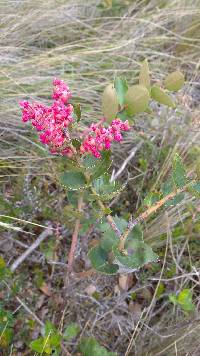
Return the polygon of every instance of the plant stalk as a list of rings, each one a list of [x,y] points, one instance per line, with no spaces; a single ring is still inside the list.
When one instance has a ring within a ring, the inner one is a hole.
[[[67,269],[68,273],[72,272],[74,260],[74,258],[77,246],[79,230],[80,230],[80,220],[78,217],[75,222],[75,225],[72,237],[72,240],[69,254],[68,258],[68,262]],[[81,195],[78,200],[78,212],[81,212],[82,208],[83,200],[83,196]]]

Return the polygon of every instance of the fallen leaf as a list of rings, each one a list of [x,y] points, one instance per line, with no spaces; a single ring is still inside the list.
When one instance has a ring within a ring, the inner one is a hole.
[[[39,291],[42,291],[46,296],[50,297],[51,295],[50,286],[45,282],[43,282],[39,289],[41,290]]]
[[[118,282],[119,284],[120,289],[124,291],[128,291],[134,284],[134,280],[132,272],[131,274],[120,274]]]

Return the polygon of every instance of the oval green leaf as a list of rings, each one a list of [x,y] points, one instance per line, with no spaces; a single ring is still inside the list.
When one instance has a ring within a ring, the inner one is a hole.
[[[85,188],[87,183],[86,180],[86,179],[83,173],[79,171],[69,171],[64,173],[63,173],[60,178],[60,183],[67,188],[72,190],[76,190]]]
[[[127,114],[131,116],[136,114],[139,113],[143,112],[147,109],[150,97],[149,98],[149,93],[146,87],[141,85],[133,85],[135,86],[131,86],[128,90],[125,97],[125,103],[127,107],[126,112],[127,110]]]
[[[174,103],[169,95],[162,89],[155,85],[151,89],[151,97],[159,103],[165,105],[169,107],[174,108],[176,107],[175,103]]]
[[[176,71],[169,74],[164,81],[164,87],[170,91],[177,91],[181,89],[183,87],[185,80],[183,73],[180,72],[180,71]]]
[[[186,179],[186,170],[184,166],[183,162],[181,158],[178,154],[175,154],[174,159],[173,157],[172,168],[172,178],[174,183],[177,188],[181,188],[185,185],[186,185],[187,180]]]
[[[115,262],[116,264],[118,260],[121,266],[122,265],[131,269],[138,269],[142,267],[146,264],[151,262],[155,262],[158,260],[158,256],[153,252],[150,246],[141,241],[135,240],[133,240],[128,242],[127,251],[128,254],[126,255],[119,251],[118,247],[115,246],[113,249],[113,253],[116,259]]]
[[[102,98],[102,108],[103,114],[106,120],[109,122],[113,120],[115,118],[118,111],[118,99],[116,91],[113,85],[111,84],[109,84],[104,90]]]
[[[125,96],[128,89],[128,87],[126,79],[122,78],[120,78],[116,77],[114,84],[114,86],[116,90],[118,98],[119,103],[121,107],[123,107],[125,99]]]
[[[91,248],[88,254],[88,256],[90,260],[93,267],[98,271],[102,273],[109,274],[116,274],[118,270],[118,265],[110,263],[109,262],[108,258],[109,260],[108,253],[100,246],[96,246],[92,248]]]

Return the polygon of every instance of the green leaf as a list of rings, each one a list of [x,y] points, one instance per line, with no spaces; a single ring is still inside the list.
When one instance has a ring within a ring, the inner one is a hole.
[[[118,247],[114,247],[113,249],[113,253],[115,257],[115,263],[120,263],[120,265],[128,268],[129,269],[138,269],[145,265],[146,264],[151,262],[155,262],[158,260],[158,256],[153,252],[150,246],[146,244],[142,241],[138,241],[133,239],[128,241],[125,247],[126,247],[127,255],[126,255],[120,251],[119,251]]]
[[[58,332],[55,326],[50,321],[46,321],[44,331],[43,330],[44,337],[40,337],[30,343],[30,348],[34,351],[41,353],[43,352],[46,354],[51,355],[54,350],[59,351],[61,347],[60,347],[62,339],[62,337]]]
[[[88,254],[88,256],[91,262],[93,267],[96,269],[97,269],[105,265],[108,261],[108,255],[106,251],[102,248],[100,246],[96,246],[92,248],[91,248]]]
[[[3,349],[1,348],[9,350],[8,349],[8,348],[11,343],[13,339],[14,333],[13,329],[7,327],[6,329],[0,326],[0,348],[1,350]]]
[[[165,88],[169,90],[170,91],[177,91],[181,89],[183,87],[185,80],[183,73],[180,72],[180,71],[176,71],[169,74],[164,81]]]
[[[116,216],[114,216],[113,219],[117,227],[120,231],[122,233],[124,232],[127,226],[127,221],[124,219],[120,217]],[[110,231],[113,231],[111,227],[107,222],[104,222],[99,225],[100,230],[104,233],[106,232],[110,233]]]
[[[160,282],[157,288],[156,289],[156,296],[157,298],[161,297],[165,290],[165,286],[164,283]]]
[[[167,207],[171,206],[175,206],[181,202],[184,198],[185,197],[185,193],[184,192],[180,192],[182,193],[177,194],[174,198],[165,203],[166,208]]]
[[[170,294],[169,297],[170,302],[174,304],[175,305],[177,305],[177,296],[174,294]]]
[[[190,289],[183,289],[177,296],[174,294],[170,294],[169,296],[169,300],[175,305],[179,305],[184,311],[188,313],[194,311],[195,307],[195,306],[192,301],[192,293]]]
[[[96,246],[92,248],[91,248],[88,254],[88,256],[90,260],[92,265],[97,271],[108,274],[116,274],[118,270],[118,266],[109,262],[109,257],[107,252],[100,246]]]
[[[51,345],[53,349],[57,349],[58,350],[60,349],[60,345],[62,340],[62,336],[57,332],[55,333],[53,333],[50,337],[50,345]]]
[[[186,177],[186,171],[183,163],[181,157],[177,154],[175,154],[172,165],[172,178],[174,183],[177,188],[181,188],[186,185],[187,182]]]
[[[149,207],[150,207],[155,204],[155,203],[161,199],[161,194],[158,192],[149,192],[145,198],[143,204]]]
[[[0,256],[0,269],[2,269],[6,267],[6,264],[4,259]]]
[[[117,93],[118,99],[118,101],[121,107],[123,107],[125,102],[125,96],[128,89],[128,87],[126,79],[120,78],[117,77],[114,82],[114,86]]]
[[[129,116],[126,110],[122,110],[124,111],[119,112],[117,116],[118,116],[118,118],[122,119],[120,120],[124,122],[124,121],[128,120],[130,124],[134,124],[135,123],[133,117],[130,117],[130,114]]]
[[[117,264],[107,263],[106,264],[98,269],[99,272],[109,275],[113,275],[118,273],[118,270],[119,268]]]
[[[69,341],[77,336],[81,330],[78,324],[74,323],[72,323],[68,325],[63,334],[63,337],[65,341]]]
[[[98,164],[100,160],[89,154],[88,154],[84,156],[83,155],[82,162],[83,166],[88,170],[92,172],[93,170]]]
[[[98,160],[95,166],[92,170],[92,175],[91,179],[93,180],[99,177],[103,174],[107,172],[108,171],[110,167],[112,162],[110,156],[111,158],[111,152],[108,150],[106,150],[101,153],[101,159],[98,159]]]
[[[146,87],[145,87],[141,85],[136,85],[129,87],[125,97],[125,104],[127,105],[127,109],[126,110],[128,115],[132,116],[133,115],[143,112],[147,109],[150,97],[149,98],[149,93]]]
[[[100,245],[104,250],[108,252],[112,251],[113,246],[117,245],[119,241],[118,240],[115,233],[108,223],[105,223],[107,224],[103,224],[108,228],[101,234],[103,235],[101,239]]]
[[[163,183],[162,188],[163,195],[166,196],[173,192],[174,188],[174,184],[171,178],[169,179],[165,182]]]
[[[108,252],[112,251],[113,247],[117,246],[119,242],[119,240],[115,233],[111,227],[107,222],[102,222],[99,227],[102,233],[102,236],[100,244],[103,249]],[[143,233],[140,225],[138,223],[132,230],[129,234],[127,238],[127,243],[129,242],[128,241],[133,239],[139,241],[143,241]],[[124,233],[127,227],[127,221],[122,218],[115,216],[113,219],[117,227],[122,234]]]
[[[0,307],[0,327],[1,326],[2,326],[3,330],[5,326],[9,327],[13,327],[14,325],[14,320],[13,315],[12,313],[8,311],[3,308]]]
[[[94,337],[89,337],[91,338],[83,338],[80,343],[79,345],[79,349],[83,356],[117,356],[117,354],[116,353],[107,351],[104,347],[100,346],[100,345]]]
[[[200,182],[198,182],[188,185],[187,191],[193,195],[194,196],[198,198],[200,198]]]
[[[102,97],[102,108],[103,114],[107,121],[110,122],[115,118],[117,113],[118,113],[118,102],[117,93],[113,85],[114,84],[109,84],[104,90]]]
[[[172,178],[169,178],[162,186],[162,190],[164,197],[168,195],[174,191],[175,190],[175,186]],[[165,207],[174,206],[178,204],[184,199],[186,193],[182,192],[180,193],[179,193],[173,198],[165,203]]]
[[[83,173],[79,171],[72,170],[67,172],[66,172],[61,175],[60,180],[61,185],[62,185],[72,190],[76,190],[85,188],[87,183],[86,180],[86,179]]]
[[[105,222],[101,223],[100,223],[99,227],[102,233],[102,237],[100,243],[100,245],[105,251],[110,252],[111,252],[113,247],[117,245],[118,245],[119,241],[118,236],[117,238],[116,234],[111,227],[109,223]],[[117,227],[122,234],[125,230],[127,226],[127,221],[122,218],[115,216],[113,219]]]
[[[81,143],[78,139],[74,138],[76,139],[72,139],[72,145],[78,150],[79,150],[81,146]]]
[[[45,336],[47,336],[51,333],[53,333],[57,332],[55,325],[50,321],[48,319],[45,323]]]
[[[35,351],[39,353],[41,353],[43,351],[48,354],[51,354],[52,349],[51,348],[48,341],[46,342],[46,346],[44,343],[45,341],[43,337],[39,337],[39,338],[31,342],[29,346],[30,346],[31,350]]]
[[[139,76],[139,84],[145,86],[148,90],[149,92],[150,90],[150,81],[149,68],[148,61],[149,60],[145,59],[142,64]]]
[[[0,255],[0,280],[5,279],[3,278],[9,277],[11,276],[11,272],[9,268],[6,267],[6,264],[3,258]]]
[[[192,301],[192,291],[189,289],[185,289],[181,291],[178,296],[177,299],[178,304],[182,307],[184,311],[189,312],[194,311],[195,307],[195,306]]]
[[[77,118],[77,122],[79,122],[81,119],[81,105],[79,104],[75,104],[74,106],[73,104],[74,112]]]
[[[79,196],[79,192],[74,191],[70,190],[67,192],[67,196],[68,202],[76,208],[77,208],[78,200]]]
[[[93,181],[93,185],[96,192],[99,197],[99,199],[103,201],[107,201],[112,199],[120,193],[122,189],[121,185],[117,182],[110,182],[110,178],[111,176],[107,173],[105,173],[95,180]]]
[[[132,241],[133,239],[138,241],[143,242],[143,232],[141,227],[139,224],[137,225],[132,229],[127,238],[127,242],[128,244],[130,240]],[[126,243],[125,246],[126,248]]]
[[[151,89],[151,97],[159,103],[165,105],[169,107],[174,108],[176,107],[175,103],[174,103],[169,95],[162,89],[155,85]]]

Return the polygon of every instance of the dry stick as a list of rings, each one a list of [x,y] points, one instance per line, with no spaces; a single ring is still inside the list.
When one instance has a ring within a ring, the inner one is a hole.
[[[27,250],[20,256],[16,260],[11,266],[10,269],[13,273],[23,261],[39,246],[41,242],[47,238],[47,237],[52,235],[52,228],[49,226],[47,229],[42,232],[39,236]]]
[[[67,268],[68,272],[71,272],[73,267],[74,258],[77,245],[78,240],[78,236],[80,228],[80,218],[76,219],[74,230],[72,237],[72,240],[69,254],[68,259],[68,264]],[[81,195],[78,200],[78,212],[81,212],[83,200],[83,196]]]
[[[134,220],[130,219],[128,225],[128,226],[123,235],[120,237],[119,250],[122,251],[124,250],[125,243],[128,236],[132,229],[141,222],[148,218],[151,214],[155,212],[161,207],[168,201],[172,199],[178,194],[184,191],[188,188],[188,185],[187,185],[182,188],[178,189],[170,194],[163,198],[154,205],[141,214],[135,219]]]

